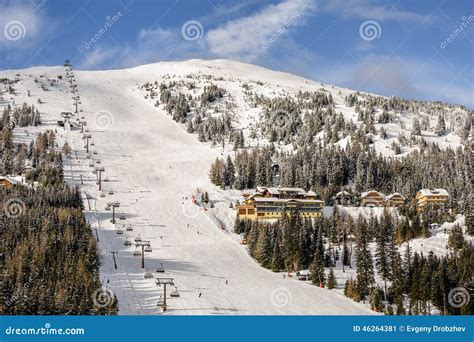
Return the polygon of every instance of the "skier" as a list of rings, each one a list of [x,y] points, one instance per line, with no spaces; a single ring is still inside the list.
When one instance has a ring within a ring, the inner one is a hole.
[[[202,293],[199,293],[199,299],[202,295]]]
[[[228,280],[226,280],[226,285],[228,285]]]

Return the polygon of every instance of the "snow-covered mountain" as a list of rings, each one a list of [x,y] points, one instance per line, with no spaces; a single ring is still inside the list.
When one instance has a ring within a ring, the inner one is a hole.
[[[286,125],[288,111],[274,113],[264,106],[272,99],[299,99],[299,104],[318,100],[321,93],[333,102],[332,110],[356,129],[371,119],[376,131],[367,133],[377,151],[387,156],[403,155],[418,148],[422,141],[438,143],[441,148],[458,148],[466,138],[463,129],[473,113],[464,107],[432,102],[407,101],[384,110],[386,98],[322,84],[296,76],[229,60],[191,60],[180,62],[163,62],[129,69],[100,71],[72,71],[62,67],[38,67],[21,70],[0,71],[0,79],[16,80],[11,84],[15,91],[9,92],[6,83],[0,83],[0,106],[32,104],[40,111],[43,124],[37,127],[16,127],[14,134],[15,141],[28,142],[41,131],[52,128],[58,131],[58,148],[66,142],[72,147],[74,157],[64,162],[67,182],[82,187],[86,214],[98,236],[102,256],[101,279],[118,297],[121,314],[153,314],[161,312],[157,305],[163,290],[153,279],[146,279],[133,245],[137,237],[150,242],[153,252],[146,252],[145,267],[153,273],[162,264],[166,273],[154,273],[155,277],[172,277],[180,296],[168,300],[170,314],[371,314],[364,304],[356,303],[341,294],[342,283],[336,291],[319,288],[263,269],[247,253],[238,236],[232,233],[233,213],[229,206],[240,192],[216,188],[209,180],[209,167],[216,158],[234,153],[232,144],[217,135],[200,137],[198,132],[190,133],[188,121],[170,116],[160,98],[164,87],[173,95],[180,93],[188,100],[187,117],[206,116],[222,120],[230,132],[242,131],[245,137],[245,147],[260,146],[270,143],[269,124],[273,119],[277,125]],[[63,112],[75,112],[74,95],[79,95],[79,112],[64,129],[56,125]],[[348,140],[347,128],[341,128],[336,138],[325,142],[325,131],[314,136],[324,142],[344,147]],[[216,206],[212,210],[194,205],[193,200],[207,191]],[[98,190],[92,166],[96,165],[104,166],[102,191]],[[111,212],[105,209],[108,202],[119,202],[116,225],[110,222]],[[86,154],[80,119],[86,122],[86,133],[92,134],[89,143],[90,154]],[[436,134],[439,115],[444,117],[446,133],[440,136]],[[281,150],[292,150],[295,140],[276,141]],[[420,131],[412,137],[416,120]],[[371,103],[371,114],[361,114]],[[114,266],[112,252],[116,252],[117,270]],[[387,135],[383,138],[380,133],[382,126]],[[132,242],[132,246],[123,245],[126,240]]]

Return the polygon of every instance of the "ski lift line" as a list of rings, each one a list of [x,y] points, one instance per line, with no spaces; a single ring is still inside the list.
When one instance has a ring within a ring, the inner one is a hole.
[[[141,311],[143,311],[143,308],[136,295],[136,292],[132,282],[128,273],[129,272],[125,272],[125,274],[132,290],[133,295],[134,299],[140,310]]]

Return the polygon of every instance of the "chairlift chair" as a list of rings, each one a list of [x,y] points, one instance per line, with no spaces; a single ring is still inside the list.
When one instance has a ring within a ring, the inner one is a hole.
[[[151,272],[147,270],[144,275],[144,278],[147,279],[151,279],[155,276],[152,275],[154,274],[152,273]]]
[[[128,240],[128,237],[124,242],[124,246],[131,246],[132,245],[131,241]]]
[[[152,252],[152,247],[149,245],[148,245],[144,247],[144,251],[147,252]]]
[[[133,227],[130,225],[129,224],[126,228],[127,231],[133,231]]]
[[[180,297],[179,291],[178,290],[176,286],[175,285],[175,290],[174,290],[170,293],[170,297]]]
[[[156,272],[159,273],[164,273],[165,271],[165,270],[162,263],[159,263],[161,264],[157,267]]]
[[[103,194],[102,192],[100,195],[101,198],[104,198],[105,196],[104,192]]]
[[[141,251],[137,249],[137,251],[136,249],[133,253],[133,256],[138,256],[136,257],[141,256]]]
[[[117,235],[123,235],[123,230],[119,229],[117,229],[116,232]]]
[[[119,219],[122,220],[126,220],[126,216],[123,214],[121,215],[120,215]]]
[[[135,242],[141,242],[142,240],[140,236],[138,236],[135,238]]]
[[[114,194],[113,190],[109,190],[108,194],[110,195],[114,195]]]
[[[110,206],[106,206],[105,209],[106,211],[110,211]]]

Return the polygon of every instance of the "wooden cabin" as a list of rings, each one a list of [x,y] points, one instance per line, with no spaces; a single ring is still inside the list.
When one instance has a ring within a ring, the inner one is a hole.
[[[338,192],[337,194],[332,197],[334,204],[341,205],[351,205],[353,201],[353,195],[348,192],[343,190],[343,191]]]
[[[370,190],[361,194],[361,206],[374,207],[384,206],[384,201],[385,195],[382,193],[374,190]]]
[[[389,195],[384,198],[385,206],[394,207],[396,207],[404,205],[405,203],[406,198],[401,194],[399,193],[394,193]]]

